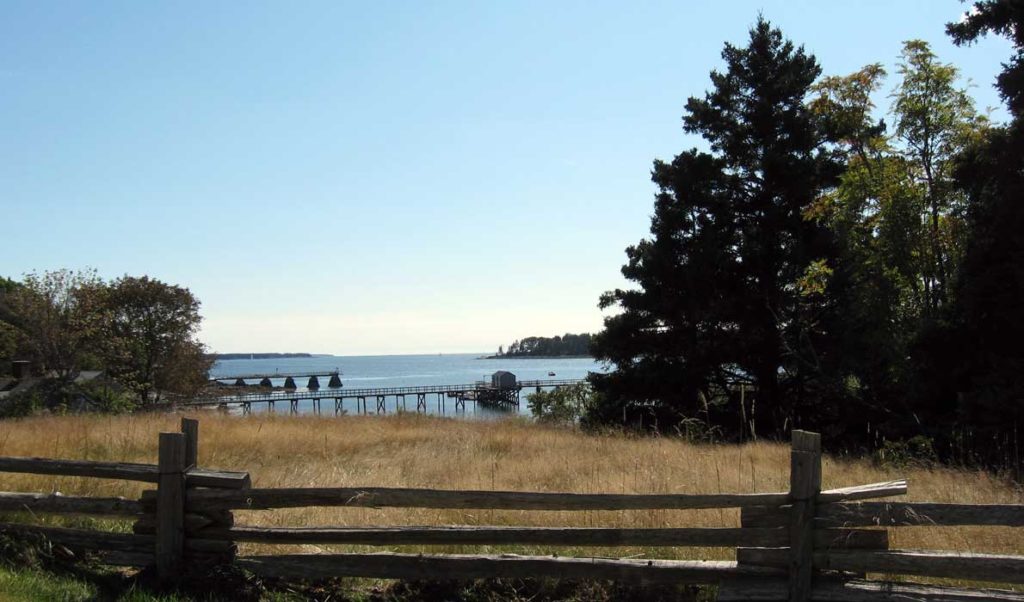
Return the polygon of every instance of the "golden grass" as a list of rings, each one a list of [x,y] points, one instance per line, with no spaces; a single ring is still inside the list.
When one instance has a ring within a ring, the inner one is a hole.
[[[471,422],[412,415],[337,418],[269,416],[234,417],[205,412],[200,417],[200,464],[205,467],[250,471],[256,487],[378,486],[620,493],[669,493],[767,492],[788,490],[789,451],[787,445],[763,442],[740,445],[695,445],[673,438],[597,436],[518,421]],[[738,510],[586,512],[481,511],[413,509],[309,508],[238,513],[236,523],[269,526],[439,525],[443,524],[657,527],[664,526],[737,526]],[[95,416],[42,417],[0,422],[0,455],[145,462],[156,463],[157,432],[178,430],[178,415],[134,415],[113,417]],[[1023,492],[984,472],[943,468],[882,470],[867,460],[826,457],[822,471],[825,489],[906,477],[911,484],[907,500],[970,503],[1024,503]],[[1017,530],[1005,528],[920,527],[891,530],[893,548],[1024,554],[1024,536]],[[60,491],[66,494],[136,496],[147,485],[105,480],[0,473],[0,491]],[[620,548],[612,549],[558,550],[563,554],[719,559],[734,557],[731,549],[671,548],[654,549]],[[319,551],[317,546],[244,546],[242,552]],[[522,553],[548,553],[556,550],[532,547],[501,548]],[[489,548],[432,548],[444,552],[497,551]]]

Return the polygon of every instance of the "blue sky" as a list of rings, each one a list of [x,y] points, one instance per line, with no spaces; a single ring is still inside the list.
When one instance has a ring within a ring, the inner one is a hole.
[[[146,274],[190,288],[203,303],[203,340],[215,351],[303,351],[344,354],[486,351],[520,337],[600,329],[599,293],[625,284],[619,273],[625,247],[646,235],[652,206],[651,164],[699,143],[680,128],[685,98],[705,92],[725,41],[742,44],[759,12],[818,57],[826,74],[846,74],[869,62],[883,62],[893,74],[902,40],[921,37],[972,81],[980,108],[1001,105],[990,85],[1010,47],[1001,39],[962,49],[950,45],[942,30],[966,8],[956,0],[640,2],[45,2],[4,0],[0,13],[0,274],[15,277],[32,270],[93,267],[104,277]]]

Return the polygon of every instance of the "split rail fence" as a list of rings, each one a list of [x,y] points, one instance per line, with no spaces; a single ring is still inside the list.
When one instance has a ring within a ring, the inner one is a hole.
[[[158,464],[144,464],[0,457],[0,471],[141,481],[157,485],[137,499],[65,496],[58,494],[0,492],[0,511],[133,518],[132,534],[6,522],[0,523],[2,535],[43,537],[75,554],[88,552],[107,564],[156,568],[159,578],[173,583],[189,563],[231,563],[261,575],[297,579],[344,577],[419,579],[534,578],[615,580],[646,584],[717,584],[719,600],[1007,600],[1024,601],[1024,593],[1003,589],[961,589],[865,579],[867,575],[905,575],[1024,585],[1024,556],[889,550],[889,527],[973,525],[1024,527],[1024,505],[976,505],[863,501],[906,494],[905,480],[821,491],[821,450],[819,434],[793,431],[790,491],[775,493],[707,494],[592,494],[351,487],[317,488],[252,488],[249,473],[202,469],[197,466],[199,422],[183,418],[181,433],[159,433]],[[739,528],[583,528],[448,526],[266,528],[235,525],[233,511],[302,507],[373,507],[558,511],[664,510],[741,508]],[[373,553],[286,554],[238,556],[238,542],[269,544],[326,544],[371,546],[492,545],[699,547],[735,547],[736,561],[688,561],[540,556]]]

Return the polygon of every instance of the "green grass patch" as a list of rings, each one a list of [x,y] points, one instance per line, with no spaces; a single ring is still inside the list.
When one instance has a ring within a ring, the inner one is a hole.
[[[90,583],[72,578],[58,576],[36,569],[27,569],[17,570],[0,566],[0,602],[27,601],[65,601],[69,602],[94,600],[97,596],[97,589]]]

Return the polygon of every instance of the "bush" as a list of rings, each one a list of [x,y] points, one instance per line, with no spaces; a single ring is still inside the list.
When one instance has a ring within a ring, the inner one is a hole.
[[[79,391],[81,396],[95,411],[118,414],[130,412],[137,408],[136,398],[129,393],[117,387],[112,387],[106,383],[90,382],[80,386]]]
[[[578,423],[586,417],[596,402],[595,394],[586,383],[579,383],[546,391],[537,392],[527,395],[528,406],[533,416],[540,422],[570,425]]]
[[[9,396],[0,402],[0,418],[15,418],[26,417],[34,414],[45,407],[45,398],[43,393],[38,389],[33,389],[17,393]]]
[[[909,465],[930,466],[938,462],[938,457],[934,448],[934,443],[931,438],[919,435],[906,440],[894,441],[886,440],[874,455],[875,464],[885,467],[904,467]]]

